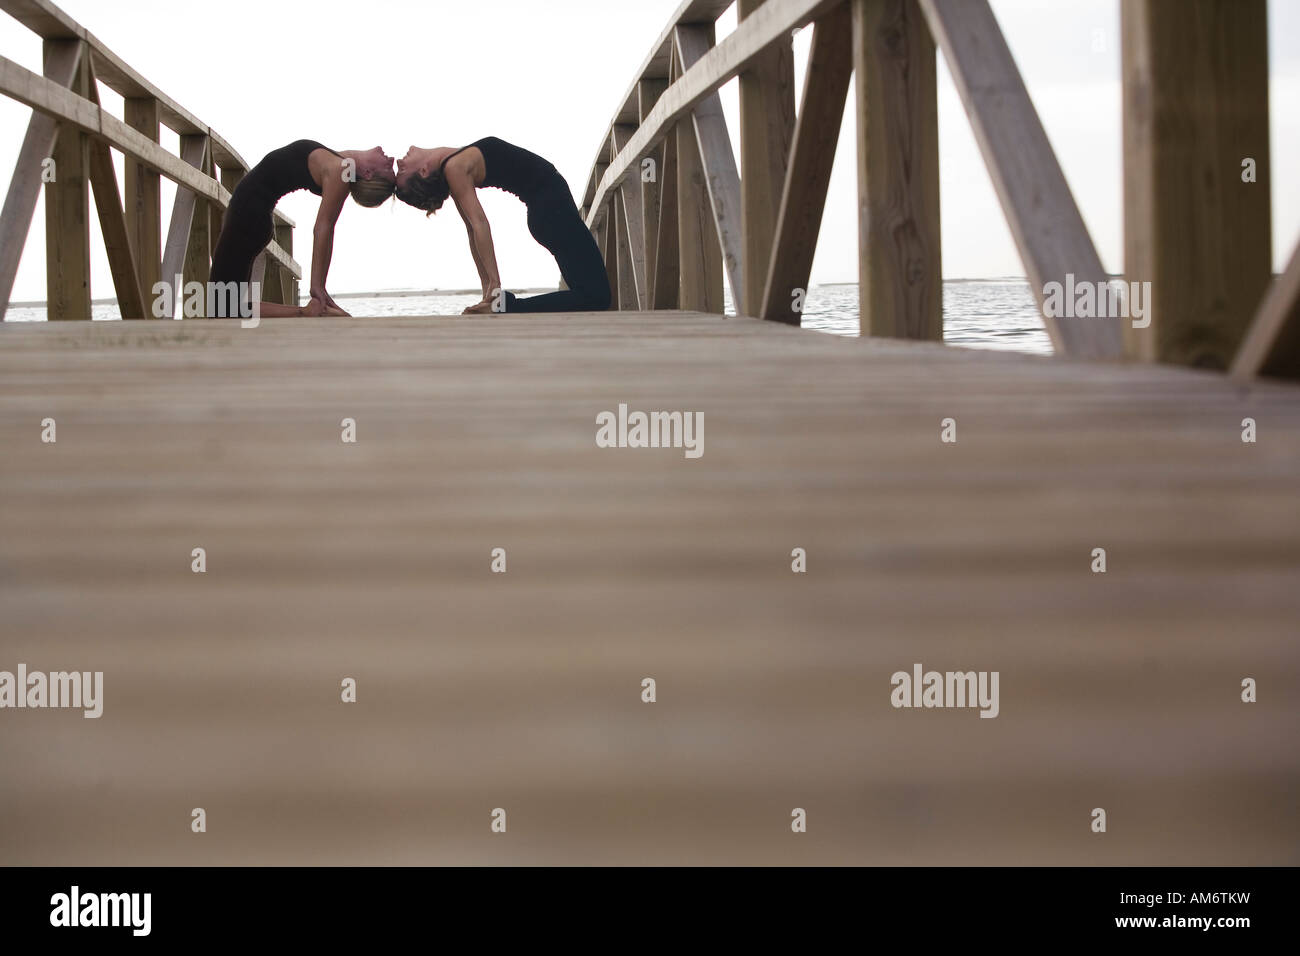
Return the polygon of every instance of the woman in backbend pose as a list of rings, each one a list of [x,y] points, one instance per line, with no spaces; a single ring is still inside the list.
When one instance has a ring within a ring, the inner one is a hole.
[[[349,195],[363,207],[377,207],[394,194],[393,160],[378,147],[367,151],[335,151],[309,140],[301,140],[271,152],[244,176],[232,194],[212,261],[209,280],[213,283],[251,283],[254,261],[274,237],[273,212],[280,198],[303,188],[322,198],[315,225],[309,303],[303,307],[261,302],[260,316],[346,315],[325,290],[332,255],[335,224]],[[240,317],[240,304],[223,295],[222,317]]]
[[[397,198],[432,215],[450,195],[466,225],[471,250],[482,284],[483,300],[466,310],[466,314],[500,311],[523,313],[574,311],[605,311],[612,297],[605,266],[595,241],[580,215],[566,182],[550,162],[535,154],[491,136],[461,148],[410,149],[397,165]],[[528,229],[534,238],[554,256],[568,289],[522,299],[502,290],[490,226],[477,197],[478,188],[498,188],[513,193],[526,204]]]

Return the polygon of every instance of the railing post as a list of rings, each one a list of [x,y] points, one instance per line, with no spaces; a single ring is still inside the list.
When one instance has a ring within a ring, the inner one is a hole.
[[[45,187],[47,310],[49,320],[89,320],[92,316],[90,277],[89,169],[89,142],[86,134],[67,124],[61,124],[51,157],[53,178]],[[89,73],[86,51],[82,49],[81,61],[70,89],[79,96],[86,97],[89,92]],[[59,48],[67,44],[82,44],[81,40],[50,40],[44,42],[44,56],[47,73],[53,63],[65,56]]]
[[[152,297],[154,288],[161,278],[161,245],[162,241],[160,175],[130,156],[125,154],[124,176],[125,182],[125,208],[128,232],[142,287],[146,296]],[[148,137],[154,143],[160,142],[160,109],[157,99],[150,97],[124,99],[124,119],[127,125]]]
[[[1148,328],[1138,331],[1125,322],[1128,350],[1142,359],[1221,369],[1229,364],[1272,278],[1267,10],[1265,0],[1126,0],[1121,4],[1125,199],[1125,267],[1129,283],[1149,282]]]
[[[693,118],[688,116],[677,124],[675,134],[677,160],[678,242],[680,270],[679,309],[719,314],[724,311],[723,275],[723,260]],[[674,47],[673,56],[674,77],[679,77],[683,71],[679,54]]]
[[[860,331],[862,335],[938,340],[943,338],[936,69],[935,44],[916,0],[853,0],[853,43],[858,129]]]
[[[187,286],[193,281],[206,286],[210,277],[211,251],[211,241],[208,205],[206,201],[196,197],[192,215],[183,268],[184,281]],[[203,163],[199,167],[206,175],[213,175],[212,153],[210,139],[205,137],[208,141],[205,146]]]
[[[744,303],[736,303],[739,314],[757,316],[761,310],[766,278],[766,269],[771,256],[785,175],[795,123],[794,69],[792,44],[787,41],[777,44],[757,58],[739,78],[742,229],[744,257]],[[743,21],[767,0],[737,0],[738,18]]]
[[[300,296],[299,280],[288,270],[280,268],[280,289],[282,297],[282,304],[298,307]],[[276,243],[292,258],[293,252],[293,226],[282,223],[277,223],[274,230]]]
[[[7,310],[17,273],[43,187],[44,161],[52,157],[61,126],[51,117],[36,110],[29,122],[0,218],[0,321]],[[46,45],[44,76],[62,86],[71,86],[76,78],[86,51],[80,43],[64,41]]]
[[[644,267],[646,287],[644,297],[644,308],[651,310],[656,309],[655,296],[658,247],[662,216],[662,188],[661,181],[664,174],[665,148],[662,142],[648,158],[652,161],[651,175],[640,174],[642,208],[644,217]],[[641,124],[667,87],[667,80],[640,80],[637,86],[638,119]]]

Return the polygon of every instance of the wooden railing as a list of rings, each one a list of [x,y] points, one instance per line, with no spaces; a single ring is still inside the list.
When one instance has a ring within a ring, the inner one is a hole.
[[[1057,315],[1045,306],[1051,284],[1100,287],[1109,280],[988,0],[737,0],[738,28],[715,43],[715,23],[731,0],[685,0],[651,48],[601,142],[582,199],[583,214],[604,254],[617,308],[722,311],[725,280],[740,314],[798,324],[823,214],[834,155],[852,78],[857,125],[860,322],[862,335],[942,340],[943,334],[936,70],[936,51],[941,49],[965,107],[1055,350],[1068,356],[1104,359],[1132,357],[1232,369],[1237,375],[1300,374],[1300,250],[1271,290],[1266,0],[1123,0],[1125,252],[1130,282],[1151,282],[1150,324],[1142,328],[1119,317]],[[795,111],[791,33],[811,22],[814,31],[800,107]],[[739,76],[740,154],[737,166],[717,90]],[[1177,63],[1205,65],[1193,90]],[[1240,175],[1243,157],[1253,157],[1259,174],[1249,183]],[[1173,173],[1158,183],[1157,165]]]
[[[130,67],[49,0],[0,0],[0,7],[43,39],[43,77],[0,56],[0,93],[34,109],[0,218],[0,319],[7,310],[17,271],[42,189],[45,193],[47,305],[50,320],[91,318],[89,194],[92,190],[122,318],[152,318],[153,286],[160,281],[207,282],[211,256],[232,191],[250,167],[229,143]],[[292,220],[276,211],[274,240],[267,249],[262,299],[296,305],[301,268],[292,257]],[[165,239],[162,232],[160,176],[178,186]],[[124,97],[124,118],[118,119],[99,106],[98,82]],[[180,134],[180,157],[159,146],[161,124]],[[110,149],[119,150],[125,156],[125,204],[117,179]]]

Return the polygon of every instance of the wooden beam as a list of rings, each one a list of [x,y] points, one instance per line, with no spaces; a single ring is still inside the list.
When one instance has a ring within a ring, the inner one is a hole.
[[[149,293],[161,278],[161,176],[128,154],[125,158],[124,172],[126,200],[125,204],[128,232],[135,257],[142,287]],[[161,126],[158,101],[152,98],[132,98],[124,101],[124,119],[127,125],[139,132],[154,143],[159,143]]]
[[[632,255],[634,243],[629,230],[622,195],[625,190],[620,190],[613,204],[613,217],[619,293],[616,302],[617,309],[623,311],[636,311],[640,308],[638,300],[636,281]]]
[[[51,320],[91,320],[89,190],[89,141],[82,132],[65,124],[60,130],[51,157],[54,163],[55,179],[45,185],[47,318]],[[69,89],[62,90],[68,95],[84,99],[89,93],[89,65],[83,53],[80,66]],[[62,49],[69,44],[80,45],[80,40],[47,40],[44,45],[47,68],[52,60],[62,61],[67,55]]]
[[[1125,214],[1125,265],[1128,282],[1150,282],[1149,327],[1130,334],[1130,351],[1142,359],[1219,369],[1228,368],[1272,279],[1267,5],[1264,0],[1127,0],[1122,6],[1123,43]],[[1254,181],[1244,181],[1243,161],[1254,162]]]
[[[744,257],[741,221],[741,194],[739,173],[719,94],[715,93],[703,98],[695,107],[693,119],[714,224],[733,298],[738,314],[744,314]],[[688,70],[708,52],[714,41],[712,27],[678,27],[675,35],[684,70]]]
[[[627,250],[629,276],[633,282],[632,290],[637,309],[649,309],[649,294],[646,276],[646,240],[645,217],[643,206],[643,196],[639,175],[636,182],[629,181],[620,191],[622,221],[630,244]],[[615,152],[622,149],[635,131],[635,127],[617,125],[612,129],[613,147]],[[620,254],[624,248],[620,245]]]
[[[177,274],[183,275],[189,249],[191,231],[196,215],[198,197],[194,191],[183,187],[177,189],[163,255],[162,268],[163,282],[174,283]],[[205,166],[208,154],[208,141],[205,135],[182,135],[180,142],[181,160],[200,172]],[[176,301],[182,301],[183,289],[175,289],[174,294]]]
[[[1243,382],[1259,375],[1300,379],[1300,244],[1297,245],[1285,270],[1270,286],[1246,334],[1230,369],[1233,378]]]
[[[674,129],[677,121],[695,109],[697,105],[739,74],[749,61],[773,44],[787,40],[793,30],[817,18],[843,0],[769,0],[683,74],[659,100],[628,146],[605,172],[589,201],[583,204],[589,209],[589,221],[603,209],[613,189],[622,183],[639,164],[639,159]]]
[[[611,309],[619,309],[620,297],[618,259],[617,250],[615,205],[611,204],[605,216],[601,227],[602,235],[600,243],[606,266],[607,278],[611,291]]]
[[[942,341],[943,330],[936,61],[935,46],[915,0],[852,0],[852,42],[856,81],[859,250],[860,335]]]
[[[186,284],[197,282],[206,285],[210,277],[211,256],[213,237],[210,231],[209,203],[197,199],[192,217],[182,270]],[[210,140],[205,137],[205,147],[202,168],[206,175],[213,176],[215,172],[212,161]]]
[[[679,182],[677,136],[673,135],[664,141],[660,171],[661,181],[653,289],[652,309],[678,309],[680,301],[681,261],[680,251],[678,186]]]
[[[677,207],[679,266],[678,307],[684,310],[722,314],[724,310],[724,274],[722,253],[717,238],[716,226],[711,211],[707,184],[694,122],[688,118],[677,124],[675,151],[677,155]]]
[[[284,304],[295,307],[299,305],[300,293],[299,279],[281,267],[281,288]],[[275,241],[289,256],[293,256],[293,224],[277,223],[275,227]]]
[[[110,147],[101,140],[89,138],[89,176],[121,319],[146,319],[150,314],[132,244]],[[89,100],[99,106],[99,97],[92,64],[87,61]]]
[[[648,177],[643,170],[641,178],[641,203],[644,214],[644,265],[646,281],[646,293],[643,299],[645,309],[654,309],[658,247],[662,214],[662,185],[665,174],[665,145],[661,143],[653,148],[648,158],[654,162]],[[668,80],[642,80],[637,87],[639,121],[643,121],[667,87]]]
[[[34,112],[26,132],[0,218],[0,321],[4,316],[11,300],[13,287],[43,186],[44,160],[52,157],[59,133],[59,126],[55,119],[41,112]],[[84,46],[75,42],[54,44],[45,51],[44,75],[52,82],[64,87],[71,86],[81,68]]]
[[[851,5],[846,2],[816,21],[788,169],[785,177],[773,246],[766,271],[765,289],[759,317],[795,325],[801,324],[801,311],[796,311],[796,289],[806,294],[826,201],[849,88],[853,74]]]
[[[1074,282],[1104,283],[1108,278],[1008,47],[987,0],[918,0],[937,44],[942,49],[1004,211],[1050,337],[1057,351],[1075,357],[1120,358],[1124,350],[1120,319],[1052,317],[1044,309],[1048,282],[1067,283],[1067,275],[1074,275]]]
[[[739,313],[755,316],[761,312],[767,276],[765,267],[769,263],[775,238],[782,191],[796,122],[793,49],[790,40],[774,44],[752,61],[739,77],[739,103],[741,212],[745,285],[743,303],[738,303]],[[743,21],[768,0],[737,0],[738,17]]]

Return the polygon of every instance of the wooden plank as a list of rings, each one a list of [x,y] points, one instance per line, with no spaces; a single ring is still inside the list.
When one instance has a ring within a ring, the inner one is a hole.
[[[641,202],[644,215],[644,233],[646,292],[644,299],[644,309],[653,309],[662,205],[661,198],[665,159],[664,143],[655,146],[648,157],[653,163],[648,175],[644,168],[641,177]],[[641,81],[638,85],[638,122],[643,121],[668,86],[667,79]]]
[[[943,325],[936,67],[934,44],[915,0],[852,0],[858,146],[860,331],[865,336],[943,340]]]
[[[144,135],[83,98],[5,58],[0,56],[0,93],[103,141],[165,177],[209,201],[227,205],[230,195],[216,181],[169,153]],[[282,266],[301,278],[301,268],[276,245],[271,245],[267,252]],[[277,210],[276,222],[289,222]]]
[[[793,49],[789,41],[774,44],[739,75],[740,188],[745,286],[743,304],[737,307],[745,314],[755,316],[761,313],[767,276],[765,267],[770,261],[775,238],[783,185],[796,122]],[[767,0],[737,0],[738,17],[743,21]]]
[[[252,335],[235,322],[10,324],[0,354],[0,564],[22,575],[0,591],[6,667],[104,671],[102,720],[72,711],[0,711],[1,817],[0,865],[905,865],[1293,865],[1298,845],[1299,589],[1300,388],[1261,381],[1245,392],[1226,379],[1169,366],[1060,362],[910,341],[850,340],[759,321],[664,313],[267,321]],[[594,415],[627,400],[631,410],[688,409],[704,414],[704,451],[596,447]],[[892,708],[891,673],[924,669],[1000,672],[1000,711]],[[34,440],[33,411],[59,420],[58,447]],[[1241,445],[1237,425],[1247,413],[1260,419],[1259,444]],[[186,830],[191,805],[208,809],[207,835]],[[360,421],[359,446],[338,441],[343,416]],[[1089,573],[1092,547],[1108,548],[1108,573]],[[1109,812],[1110,834],[1088,831],[1094,806]],[[939,442],[939,422],[957,417],[958,444]],[[1241,702],[1241,678],[1259,680],[1259,704]],[[493,547],[508,549],[508,574],[489,571]],[[509,833],[489,832],[493,807],[509,812]],[[358,703],[339,702],[342,678],[358,680]],[[808,810],[807,833],[790,833],[791,808]],[[207,573],[190,573],[191,548],[207,549]],[[791,573],[792,548],[807,549],[807,573]],[[656,679],[658,703],[641,702],[644,677]]]
[[[689,117],[677,125],[675,149],[677,157],[677,212],[679,263],[678,307],[686,310],[721,314],[724,310],[724,274],[722,254],[711,209],[707,184],[694,122]],[[682,72],[679,51],[674,51],[678,72]],[[683,81],[679,78],[664,96],[670,95],[676,85]]]
[[[44,160],[51,158],[58,138],[59,126],[53,118],[41,112],[34,112],[27,129],[0,217],[0,321],[5,316],[11,299],[13,287],[43,186]],[[81,67],[84,47],[74,42],[51,45],[45,53],[44,73],[51,81],[65,88],[73,83]]]
[[[57,178],[45,184],[47,318],[51,321],[91,320],[89,190],[89,141],[79,130],[64,125],[60,130],[51,155]],[[69,96],[84,98],[89,92],[89,69],[83,52],[80,66],[70,87],[61,91]],[[46,40],[45,45],[46,64],[65,59],[67,45],[81,45],[80,40]]]
[[[604,174],[586,206],[589,218],[603,209],[612,190],[621,184],[636,169],[636,157],[644,155],[673,129],[677,120],[694,110],[699,104],[740,73],[747,63],[772,45],[787,40],[793,30],[816,18],[842,0],[769,0],[705,55],[671,87],[658,102],[626,149]]]
[[[987,0],[919,0],[933,36],[943,53],[963,102],[1044,319],[1045,327],[1057,351],[1070,356],[1107,359],[1122,357],[1124,348],[1119,318],[1054,317],[1045,310],[1048,282],[1090,283],[1098,286],[1108,278],[1011,54]]]
[[[629,182],[620,192],[622,222],[628,236],[627,258],[628,274],[633,283],[630,290],[634,295],[634,309],[649,308],[649,293],[646,276],[646,232],[642,190],[638,182]],[[612,131],[613,147],[616,152],[622,149],[635,131],[635,127],[616,125]],[[625,248],[620,245],[620,255]]]
[[[151,315],[146,299],[117,180],[116,169],[110,149],[102,140],[89,138],[89,176],[121,319],[145,319]],[[92,65],[87,62],[89,100],[99,106],[99,96]]]
[[[706,97],[694,108],[693,121],[714,224],[735,306],[739,313],[743,315],[744,283],[744,256],[741,220],[741,194],[739,173],[719,95],[715,93]],[[705,55],[714,42],[712,27],[679,27],[675,37],[684,70],[688,70]]]
[[[163,256],[162,267],[163,281],[174,284],[176,275],[185,275],[184,270],[187,263],[191,232],[198,212],[198,195],[187,188],[177,188]],[[201,135],[184,135],[180,139],[181,160],[200,172],[204,168],[208,155],[208,138]],[[181,299],[181,290],[173,290],[177,299]]]
[[[1245,381],[1259,375],[1300,379],[1300,244],[1298,244],[1283,274],[1271,283],[1233,361],[1230,372],[1234,379]]]
[[[147,291],[152,290],[161,277],[161,176],[126,153],[124,167],[127,226],[139,273],[141,286]],[[158,101],[152,98],[132,98],[124,101],[124,122],[156,144],[160,138],[160,122]]]
[[[1123,45],[1125,213],[1125,264],[1128,282],[1150,282],[1149,327],[1130,334],[1129,349],[1141,359],[1219,369],[1228,367],[1272,278],[1268,48],[1266,0],[1132,0],[1122,5]],[[1255,182],[1243,182],[1243,158],[1255,161]]]
[[[846,2],[816,21],[805,78],[805,84],[792,145],[788,171],[785,178],[773,245],[766,272],[766,283],[760,317],[799,326],[803,309],[795,310],[797,289],[806,295],[826,201],[849,88],[853,74],[851,6]]]

